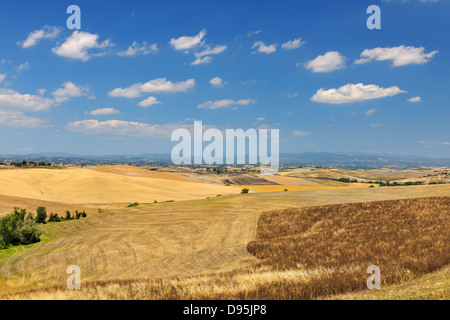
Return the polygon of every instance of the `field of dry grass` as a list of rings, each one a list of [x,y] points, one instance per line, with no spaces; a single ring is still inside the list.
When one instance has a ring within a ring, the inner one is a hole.
[[[410,281],[405,282],[398,284],[384,286],[379,290],[366,290],[343,294],[327,297],[327,299],[340,300],[450,300],[450,265],[443,268]]]
[[[450,193],[449,185],[386,188],[294,191],[277,193],[258,193],[170,203],[150,204],[132,208],[111,209],[83,220],[52,224],[45,226],[47,233],[40,244],[0,254],[0,298],[53,299],[139,299],[222,298],[230,297],[247,298],[269,295],[271,289],[285,283],[313,283],[318,276],[327,277],[336,272],[328,265],[309,268],[280,268],[257,258],[247,251],[247,244],[255,239],[258,220],[262,211],[354,202],[412,198],[430,196],[444,196]],[[64,270],[72,263],[81,266],[83,283],[81,292],[64,289],[67,275]]]
[[[236,194],[240,192],[236,189],[218,185],[213,185],[184,180],[174,175],[169,177],[169,172],[163,178],[160,174],[157,178],[150,176],[131,176],[138,168],[131,168],[127,171],[114,172],[104,172],[87,168],[69,168],[62,170],[35,169],[5,170],[0,170],[0,195],[5,196],[16,197],[71,204],[93,204],[130,203],[134,202],[145,203],[152,203],[156,200],[159,202],[171,200],[183,200],[198,199],[219,194]]]
[[[231,187],[242,189],[247,188],[251,192],[284,192],[285,190],[290,191],[296,191],[319,190],[336,190],[357,189],[361,189],[370,187],[366,184],[352,183],[353,184],[348,184],[344,186],[313,186],[309,185],[305,186],[291,185],[251,185],[233,186]]]

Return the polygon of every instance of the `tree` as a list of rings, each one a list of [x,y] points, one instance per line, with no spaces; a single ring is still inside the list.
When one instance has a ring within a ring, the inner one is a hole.
[[[13,214],[10,214],[0,219],[0,248],[6,248],[11,245],[28,244],[38,242],[40,241],[40,235],[44,232],[39,229],[34,221],[29,219],[25,220],[26,209],[21,209],[15,208]]]
[[[241,194],[248,194],[249,193],[249,189],[245,188],[241,190]]]
[[[46,208],[44,207],[38,207],[37,209],[37,213],[36,220],[35,218],[36,223],[40,223],[45,224],[46,222],[47,217]]]

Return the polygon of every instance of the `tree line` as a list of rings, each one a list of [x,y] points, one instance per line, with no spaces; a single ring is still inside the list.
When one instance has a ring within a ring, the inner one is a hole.
[[[39,224],[54,223],[58,222],[78,219],[87,217],[86,211],[79,211],[77,209],[73,215],[68,210],[65,212],[65,216],[61,217],[56,213],[51,213],[48,217],[46,207],[39,207],[36,211],[36,217],[25,209],[20,209],[15,207],[13,213],[1,218],[0,219],[0,249],[8,248],[9,246],[24,245],[40,242],[40,237],[44,232],[39,226]]]

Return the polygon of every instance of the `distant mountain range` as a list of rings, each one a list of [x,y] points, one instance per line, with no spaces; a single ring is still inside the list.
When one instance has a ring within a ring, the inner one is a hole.
[[[400,168],[431,167],[450,166],[450,158],[431,158],[412,156],[400,156],[344,153],[340,154],[322,152],[324,153],[300,153],[296,154],[284,153],[280,154],[280,162],[281,166],[304,166],[313,165],[327,167],[350,168],[361,168],[365,169],[378,168]],[[122,164],[145,165],[168,165],[172,164],[170,154],[151,154],[129,155],[80,155],[68,153],[36,153],[38,154],[16,155],[0,155],[0,162],[11,161],[41,161],[50,162],[58,164],[84,164],[88,165],[103,164]]]

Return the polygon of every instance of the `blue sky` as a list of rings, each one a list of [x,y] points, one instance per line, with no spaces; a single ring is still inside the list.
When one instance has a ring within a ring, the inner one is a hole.
[[[450,157],[449,121],[450,117],[450,1],[395,1],[318,1],[75,1],[81,9],[81,30],[69,30],[66,25],[68,1],[0,1],[0,115],[1,153],[71,152],[81,154],[116,154],[169,153],[176,143],[170,141],[170,134],[176,128],[192,126],[194,119],[218,128],[280,128],[280,152],[354,152],[437,157]],[[366,27],[367,7],[374,4],[381,7],[381,30],[370,30]]]

